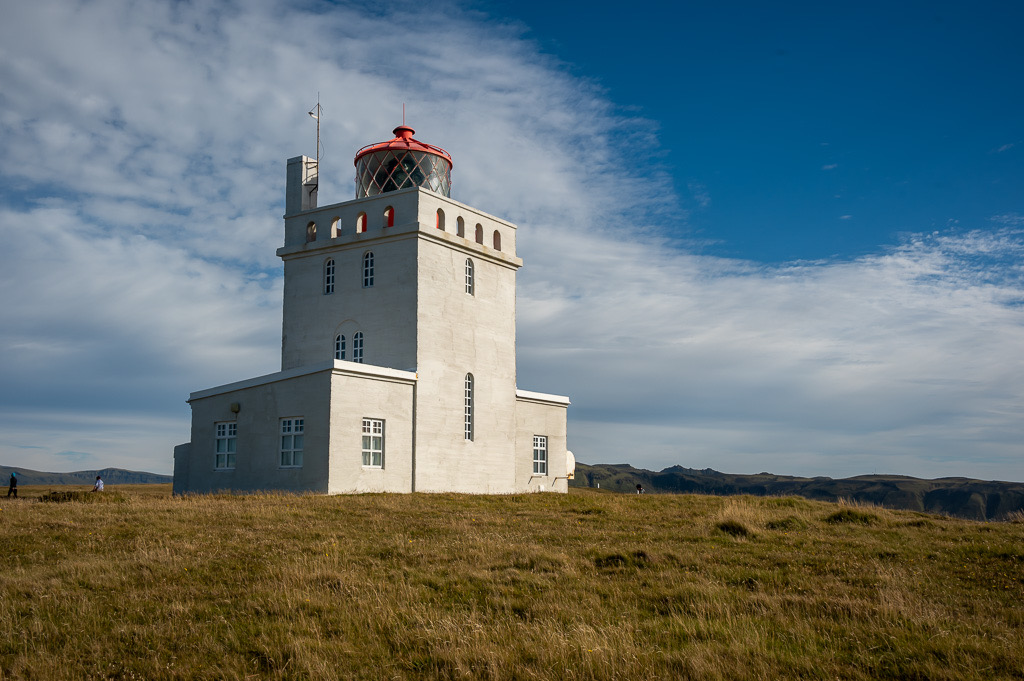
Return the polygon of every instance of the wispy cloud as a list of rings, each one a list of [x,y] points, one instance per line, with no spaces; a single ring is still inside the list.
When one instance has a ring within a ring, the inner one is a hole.
[[[822,170],[832,170],[837,168],[838,164],[834,163],[832,164],[827,164],[822,166]]]
[[[303,10],[264,0],[226,9],[212,0],[173,4],[108,0],[80,5],[44,0],[10,6],[0,29],[0,176],[0,254],[5,323],[0,329],[0,425],[10,443],[33,443],[41,452],[0,443],[0,457],[38,469],[63,466],[61,452],[94,452],[97,464],[169,472],[172,446],[188,439],[188,392],[272,371],[279,363],[281,282],[275,250],[280,244],[285,158],[312,151],[313,133],[306,112],[319,89],[325,109],[321,203],[352,198],[352,153],[363,144],[385,138],[399,119],[403,100],[418,137],[445,146],[455,157],[453,197],[520,224],[519,385],[572,396],[570,443],[581,460],[802,473],[863,473],[874,469],[917,474],[976,474],[1023,479],[1024,383],[1018,349],[1024,347],[1020,217],[1010,213],[977,228],[917,236],[859,260],[776,266],[695,255],[669,236],[685,228],[681,203],[662,169],[646,165],[657,153],[656,125],[621,112],[594,86],[574,78],[520,37],[519,29],[458,11],[365,11],[359,6],[313,4]],[[398,50],[368,49],[366,35],[431,34]],[[711,200],[704,184],[694,179],[688,197],[702,208]]]
[[[688,187],[691,196],[700,208],[707,208],[711,203],[711,199],[710,194],[706,187],[703,183],[695,181],[688,182]]]
[[[67,461],[77,464],[93,461],[96,458],[94,454],[85,452],[69,451],[61,451],[55,453],[54,456]]]

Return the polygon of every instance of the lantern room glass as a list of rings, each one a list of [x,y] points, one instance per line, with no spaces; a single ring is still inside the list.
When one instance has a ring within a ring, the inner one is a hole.
[[[441,156],[428,152],[399,149],[385,149],[361,156],[356,163],[357,199],[416,186],[422,187],[447,197],[450,196],[451,163]]]

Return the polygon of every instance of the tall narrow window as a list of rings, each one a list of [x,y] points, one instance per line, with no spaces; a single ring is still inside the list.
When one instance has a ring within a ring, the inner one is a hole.
[[[365,418],[362,421],[362,466],[367,467],[383,468],[384,433],[384,420]]]
[[[393,207],[389,206],[384,210],[384,227],[390,227],[394,226],[395,212]]]
[[[536,475],[547,475],[547,436],[533,436],[533,473]]]
[[[312,242],[316,240],[316,236],[317,228],[316,223],[312,221],[308,223],[306,231],[306,242]]]
[[[365,212],[358,214],[356,221],[356,233],[362,233],[366,232],[367,226],[367,217]]]
[[[363,363],[364,339],[362,332],[356,332],[353,337],[353,344],[352,361],[359,363]]]
[[[465,292],[470,295],[474,295],[474,265],[471,259],[467,258],[465,264]]]
[[[464,439],[471,442],[474,438],[474,379],[472,374],[466,374],[464,384]]]
[[[333,258],[326,260],[324,267],[324,284],[323,289],[325,295],[333,294],[335,283],[335,262]]]
[[[364,254],[363,259],[362,287],[366,288],[374,286],[374,253],[371,251]]]
[[[445,216],[443,210],[439,208],[436,213],[436,228],[445,231]]]
[[[501,249],[501,236],[499,231],[495,230],[493,233],[492,242],[494,249],[500,251]]]
[[[475,228],[475,241],[480,244],[483,244],[484,240],[483,232],[483,228],[481,224],[477,224]]]
[[[457,236],[461,237],[465,237],[465,221],[460,215],[457,219]]]
[[[346,337],[343,335],[337,335],[335,341],[335,360],[346,360]]]
[[[340,236],[341,222],[339,217],[334,217],[331,222],[330,235],[331,239]]]
[[[304,432],[304,418],[289,418],[281,420],[280,466],[284,468],[298,468],[303,466]]]
[[[237,424],[233,422],[215,423],[215,469],[224,470],[235,469],[235,464],[237,429]]]

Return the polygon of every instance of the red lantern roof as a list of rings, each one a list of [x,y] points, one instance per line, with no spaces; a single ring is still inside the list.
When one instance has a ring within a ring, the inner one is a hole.
[[[358,150],[353,163],[357,165],[360,158],[368,154],[384,150],[409,150],[425,152],[441,156],[453,166],[453,162],[449,153],[442,148],[413,139],[414,129],[408,126],[402,125],[395,128],[393,132],[396,136],[393,140],[367,145]]]

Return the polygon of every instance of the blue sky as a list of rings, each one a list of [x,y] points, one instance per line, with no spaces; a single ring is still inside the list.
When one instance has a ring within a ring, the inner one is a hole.
[[[1018,31],[1024,20],[1024,4],[1001,2],[943,2],[775,3],[733,2],[655,3],[645,12],[622,12],[620,6],[579,2],[551,3],[494,2],[482,4],[499,15],[518,17],[528,28],[525,35],[562,60],[573,73],[601,84],[614,104],[658,123],[663,162],[691,212],[682,234],[700,244],[703,252],[766,262],[858,256],[898,242],[901,233],[953,228],[1019,210],[1024,178],[1024,141],[1019,112],[1024,110],[1024,90],[1018,85],[1024,50]]]
[[[580,461],[838,476],[876,472],[1024,480],[1024,130],[1018,72],[1024,55],[1015,34],[1024,11],[1008,3],[762,7],[761,3],[654,4],[632,15],[591,5],[494,2],[437,6],[324,3],[99,0],[82,4],[43,0],[5,8],[0,54],[0,463],[46,471],[111,466],[170,473],[172,447],[189,439],[188,393],[279,369],[281,269],[273,251],[281,244],[285,159],[313,151],[314,129],[306,113],[319,95],[324,106],[321,204],[352,198],[352,157],[360,146],[387,138],[405,106],[418,138],[447,148],[455,158],[452,197],[519,224],[518,387],[570,395],[570,446]]]

